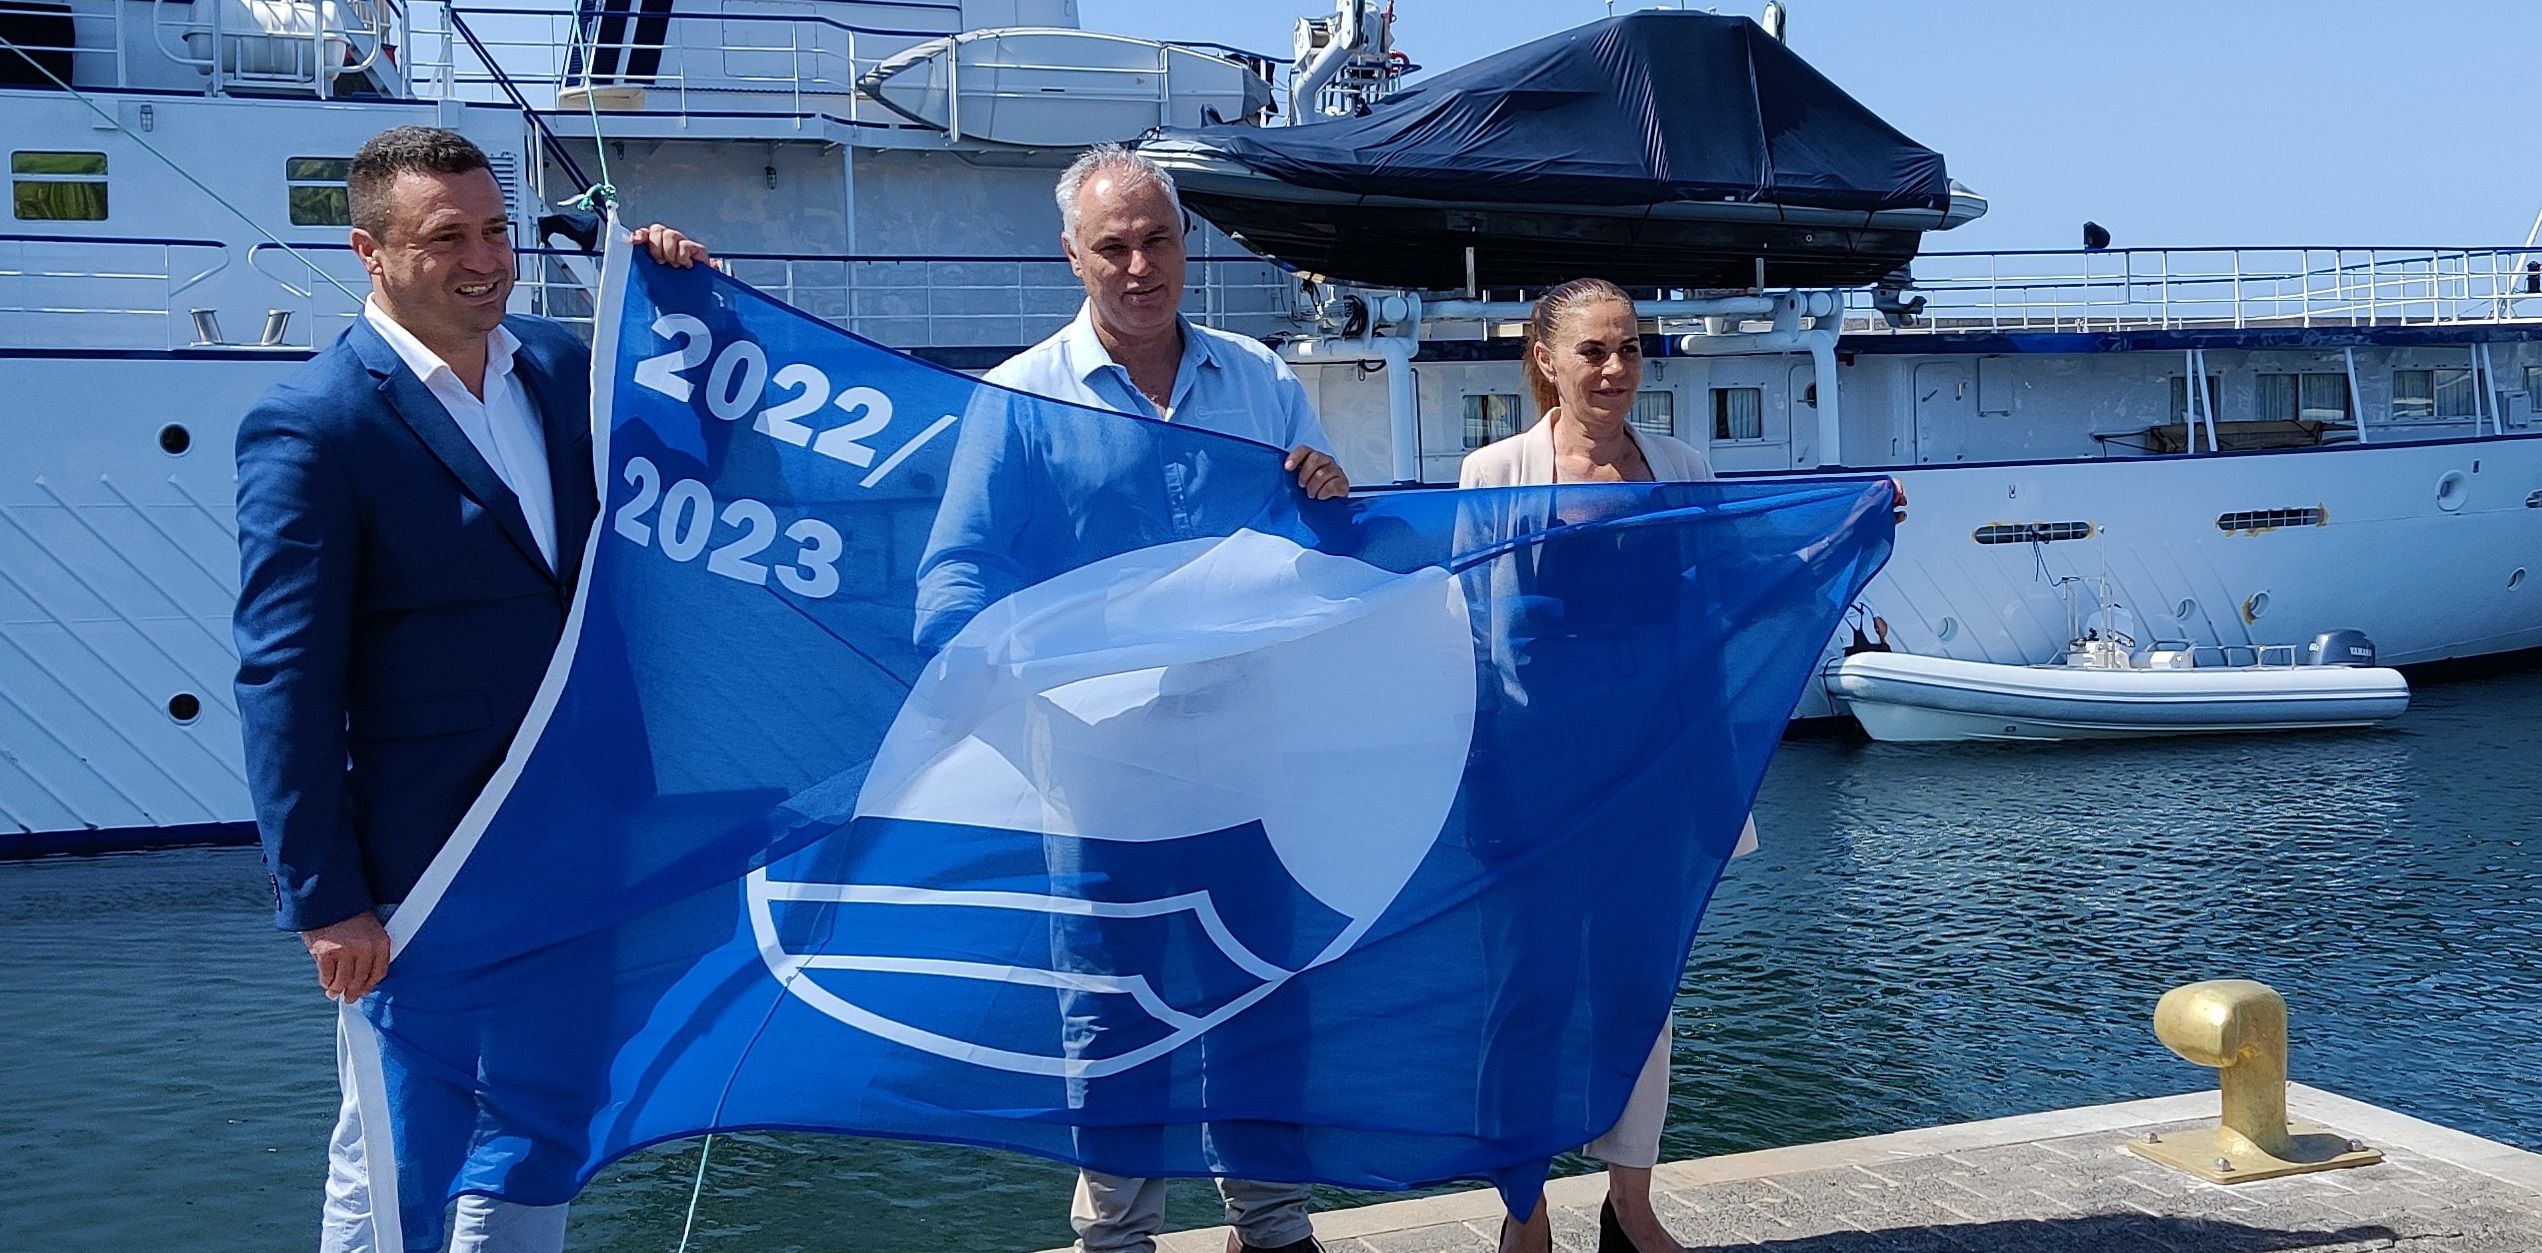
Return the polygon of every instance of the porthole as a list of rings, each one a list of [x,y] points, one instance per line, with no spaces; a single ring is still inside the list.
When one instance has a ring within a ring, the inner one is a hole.
[[[160,448],[169,455],[181,455],[189,450],[191,443],[190,431],[183,424],[169,424],[160,429],[157,436],[157,441]]]
[[[2197,614],[2199,607],[2195,599],[2182,599],[2175,607],[2175,618],[2185,624]]]
[[[2462,471],[2449,471],[2439,479],[2436,501],[2440,509],[2449,512],[2459,511],[2468,499],[2468,477]]]
[[[2507,588],[2511,591],[2520,589],[2526,578],[2527,572],[2525,568],[2519,567],[2512,572],[2507,581]]]
[[[1936,635],[1939,640],[1948,641],[1954,638],[1958,631],[1958,624],[1955,618],[1949,617],[1943,617],[1936,625]]]
[[[2253,595],[2244,602],[2243,615],[2246,621],[2255,622],[2268,611],[2270,600],[2269,594],[2263,591]]]
[[[198,697],[191,693],[181,692],[169,698],[166,707],[168,715],[179,724],[192,724],[201,713],[201,703]]]
[[[2542,490],[2537,490],[2528,494],[2524,503],[2526,508],[2533,509],[2542,509]]]

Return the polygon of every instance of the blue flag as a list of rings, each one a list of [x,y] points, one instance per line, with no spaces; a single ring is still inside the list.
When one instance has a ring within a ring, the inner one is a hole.
[[[1220,1174],[1384,1189],[1484,1177],[1531,1197],[1544,1162],[1612,1125],[1667,1015],[1694,932],[1798,693],[1840,616],[1889,551],[1889,488],[1872,480],[1384,492],[1309,503],[1272,447],[1001,390],[856,338],[707,269],[667,270],[612,247],[595,343],[595,438],[603,504],[564,645],[501,771],[390,927],[399,949],[381,991],[345,1017],[346,1051],[364,1103],[384,1240],[436,1248],[446,1199],[472,1191],[537,1205],[566,1201],[605,1164],[650,1143],[712,1131],[813,1130],[1000,1146],[1133,1176]]]

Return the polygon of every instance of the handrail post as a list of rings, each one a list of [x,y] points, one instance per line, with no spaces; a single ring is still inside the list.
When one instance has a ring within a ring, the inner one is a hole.
[[[2231,283],[2233,314],[2233,324],[2237,330],[2246,328],[2245,300],[2243,287],[2244,279],[2241,248],[2235,248],[2231,254]],[[2212,414],[2210,414],[2211,434],[2212,430]]]
[[[224,13],[225,5],[215,2],[209,6],[212,11],[209,78],[207,94],[217,97],[225,95],[224,56],[226,41]]]
[[[2342,348],[2349,396],[2350,413],[2360,444],[2370,444],[2371,440],[2356,369],[2354,345]]]
[[[1990,330],[2002,330],[2000,309],[2001,287],[1999,257],[1990,254],[1988,258],[1989,268],[1989,294],[1990,298],[1989,319]]]
[[[959,81],[960,46],[958,41],[949,48],[945,61],[947,114],[947,144],[958,142],[962,137],[961,126]]]
[[[2305,248],[2299,255],[2298,261],[2299,267],[2299,325],[2308,328],[2312,327],[2312,277],[2314,270],[2310,248]]]

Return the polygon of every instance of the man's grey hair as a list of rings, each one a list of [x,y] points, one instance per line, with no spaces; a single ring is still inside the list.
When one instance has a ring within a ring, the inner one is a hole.
[[[1170,173],[1152,160],[1119,143],[1105,143],[1088,149],[1077,157],[1058,180],[1055,195],[1062,218],[1064,236],[1077,242],[1078,200],[1086,180],[1099,173],[1113,176],[1125,190],[1151,184],[1161,188],[1179,220],[1183,216],[1178,193]]]

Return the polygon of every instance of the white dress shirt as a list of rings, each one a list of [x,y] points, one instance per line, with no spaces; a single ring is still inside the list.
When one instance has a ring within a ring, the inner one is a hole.
[[[516,497],[548,570],[556,570],[556,515],[543,430],[536,410],[514,370],[514,357],[521,344],[508,330],[499,325],[487,335],[487,361],[482,400],[471,394],[449,365],[382,310],[375,300],[365,299],[364,318],[441,404],[468,440]]]

